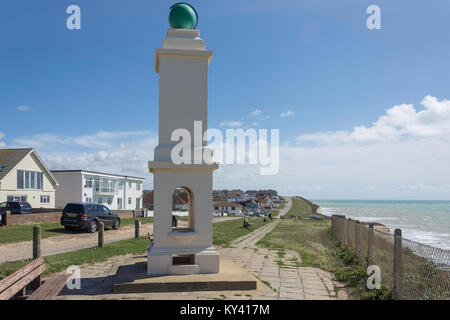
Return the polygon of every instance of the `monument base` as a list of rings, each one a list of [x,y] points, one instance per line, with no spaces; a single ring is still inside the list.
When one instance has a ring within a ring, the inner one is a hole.
[[[137,257],[130,263],[119,267],[116,276],[116,280],[113,289],[113,293],[140,293],[165,292],[212,291],[219,291],[230,290],[234,291],[247,290],[256,290],[258,280],[244,269],[230,260],[221,259],[220,264],[220,273],[203,274],[150,276],[146,274],[146,261],[145,257]]]
[[[220,270],[220,256],[214,247],[200,248],[156,248],[150,245],[148,249],[147,260],[147,275],[176,275],[199,274],[218,273]]]

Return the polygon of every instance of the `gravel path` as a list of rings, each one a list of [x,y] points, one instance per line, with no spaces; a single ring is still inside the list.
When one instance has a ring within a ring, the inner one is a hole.
[[[42,256],[46,256],[68,252],[97,246],[98,242],[98,237],[97,233],[89,234],[91,233],[80,232],[46,238],[41,240],[41,248]],[[0,246],[0,263],[10,261],[14,261],[32,258],[32,241],[25,241],[16,243],[4,244]],[[117,230],[106,229],[104,236],[105,244],[111,243],[132,238],[134,237],[134,225],[123,227]],[[150,223],[141,225],[141,235],[147,235],[148,233],[153,234],[153,224]],[[213,223],[237,219],[240,217],[213,217]],[[182,226],[188,223],[185,221],[179,221],[179,225]]]

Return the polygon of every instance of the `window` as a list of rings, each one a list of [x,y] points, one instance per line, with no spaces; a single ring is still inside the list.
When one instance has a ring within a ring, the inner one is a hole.
[[[130,198],[128,198],[128,204],[131,205],[132,203],[132,199]]]
[[[93,186],[93,179],[91,178],[86,178],[85,183],[85,187],[88,188],[92,188]]]
[[[103,200],[100,196],[98,199],[98,204],[102,204],[103,202]]]
[[[112,198],[108,198],[107,201],[108,205],[111,205],[112,203]]]
[[[17,170],[17,189],[42,189],[43,181],[43,176],[42,172],[35,172],[31,171]]]
[[[7,197],[7,201],[10,202],[27,202],[27,196],[25,195],[8,195]]]
[[[90,197],[86,197],[85,200],[86,203],[92,203],[92,199]]]
[[[128,186],[131,190],[132,186],[132,182],[129,182],[128,185]]]
[[[141,184],[140,183],[136,183],[136,190],[141,190]]]
[[[44,204],[46,203],[50,203],[50,195],[41,195],[40,198],[40,203]]]

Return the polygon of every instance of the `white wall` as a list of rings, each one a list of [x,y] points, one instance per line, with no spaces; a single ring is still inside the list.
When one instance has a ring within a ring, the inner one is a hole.
[[[98,199],[102,197],[102,204],[112,210],[116,210],[120,209],[117,203],[117,198],[122,198],[122,210],[136,210],[136,198],[140,198],[140,204],[139,208],[142,208],[143,180],[134,179],[122,177],[105,175],[86,172],[53,172],[60,185],[57,189],[56,197],[57,205],[63,207],[69,202],[86,202],[86,197],[92,198],[92,203],[98,203]],[[99,179],[105,178],[124,182],[124,188],[117,193],[102,195],[94,192],[96,178]],[[93,178],[93,188],[85,188],[85,184],[86,178]],[[140,190],[136,190],[136,182],[141,185]],[[106,203],[108,198],[112,198],[111,204]],[[128,198],[131,197],[131,204],[128,204]],[[132,182],[131,189],[128,185],[128,182]]]
[[[72,202],[80,202],[84,201],[82,197],[82,176],[80,172],[67,172],[62,173],[54,172],[53,173],[59,184],[56,188],[56,208],[64,208],[67,203]]]

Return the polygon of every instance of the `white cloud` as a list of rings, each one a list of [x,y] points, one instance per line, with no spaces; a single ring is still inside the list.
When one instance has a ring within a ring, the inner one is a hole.
[[[30,107],[23,105],[19,105],[18,107],[17,105],[17,110],[22,111],[20,112],[30,111],[31,109]]]
[[[450,137],[450,100],[444,100],[440,101],[436,98],[431,96],[426,96],[421,103],[424,107],[424,110],[417,111],[412,104],[403,104],[394,106],[386,111],[386,113],[370,126],[358,126],[354,128],[352,132],[341,131],[333,132],[321,132],[310,134],[301,135],[297,139],[299,143],[312,143],[318,145],[358,143],[372,143],[426,138],[431,137],[438,137],[443,138]]]
[[[252,116],[257,116],[261,115],[262,111],[259,109],[257,109],[253,111],[249,114]]]
[[[152,131],[132,131],[114,132],[100,131],[91,135],[69,136],[63,136],[52,134],[38,134],[27,137],[18,138],[13,140],[13,144],[22,147],[48,148],[58,146],[58,148],[65,147],[75,148],[76,147],[83,147],[91,149],[107,148],[111,148],[117,145],[118,142],[132,140],[135,138],[149,136]]]
[[[153,151],[157,144],[157,136],[151,131],[132,131],[114,132],[100,131],[91,135],[69,136],[62,136],[51,134],[42,134],[19,138],[13,141],[15,147],[31,147],[35,148],[49,168],[54,170],[61,169],[81,169],[111,173],[137,176],[147,178],[144,184],[146,188],[152,188],[150,176],[147,162],[153,160]]]
[[[402,105],[388,109],[372,126],[364,127],[371,139],[366,139],[358,130],[330,132],[318,132],[300,136],[300,144],[284,142],[280,148],[280,163],[279,172],[273,176],[260,176],[260,165],[221,165],[214,175],[214,188],[239,188],[243,189],[274,188],[286,195],[298,195],[313,199],[449,199],[450,164],[450,136],[448,112],[450,107],[447,100],[438,101],[436,98],[426,97],[422,102],[425,108],[419,111],[408,105]],[[148,172],[147,161],[152,160],[154,147],[158,144],[156,133],[145,131],[128,132],[98,132],[91,135],[83,135],[72,137],[52,135],[39,135],[21,139],[38,144],[37,150],[51,169],[84,169],[133,175],[147,177],[145,188],[152,188],[151,176]],[[97,147],[90,147],[91,141]]]
[[[294,114],[294,112],[290,110],[286,111],[288,112],[282,113],[279,115],[282,117],[286,117],[293,116]]]
[[[240,127],[244,124],[242,122],[238,121],[228,121],[226,120],[220,123],[221,128],[222,127],[226,126],[227,127]]]

